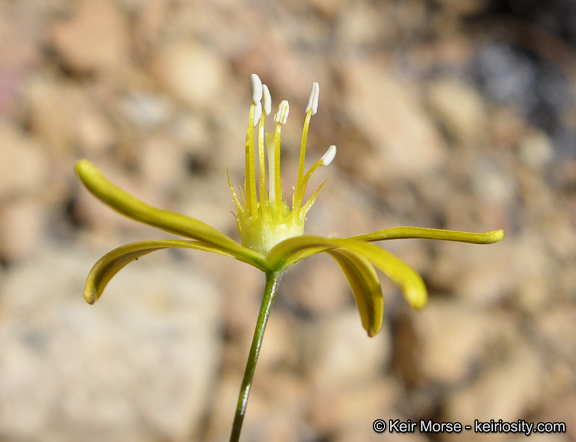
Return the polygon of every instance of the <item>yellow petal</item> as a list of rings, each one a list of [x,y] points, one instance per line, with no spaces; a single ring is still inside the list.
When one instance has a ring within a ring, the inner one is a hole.
[[[216,253],[234,258],[234,256],[216,247],[199,242],[194,241],[176,240],[158,240],[154,241],[144,241],[127,244],[119,247],[106,254],[94,265],[89,274],[85,285],[84,296],[88,303],[93,304],[98,300],[106,286],[115,274],[131,262],[147,254],[161,249],[177,247],[194,249]]]
[[[498,230],[482,233],[474,233],[440,229],[405,226],[403,227],[396,227],[352,237],[350,239],[369,242],[394,239],[412,239],[417,238],[441,240],[479,244],[491,244],[500,241],[504,235],[504,230]]]
[[[383,297],[380,282],[377,274],[374,268],[370,262],[361,256],[348,251],[344,249],[332,249],[325,252],[329,255],[337,262],[345,275],[353,292],[355,299],[362,321],[362,325],[371,338],[380,332],[382,325],[384,308]]]
[[[168,232],[189,238],[199,240],[205,243],[221,249],[229,253],[238,259],[251,264],[264,270],[264,261],[261,255],[241,245],[212,227],[198,220],[176,213],[152,207],[137,199],[113,184],[104,177],[93,164],[86,160],[81,160],[76,163],[75,168],[77,174],[89,191],[104,203],[120,213],[132,219],[158,228]]]
[[[412,308],[421,308],[427,303],[427,292],[424,283],[419,275],[413,269],[391,253],[375,245],[351,239],[339,239],[304,235],[300,237],[291,238],[284,241],[272,248],[266,258],[269,268],[273,270],[281,270],[289,267],[305,257],[317,253],[326,252],[331,249],[341,248],[361,256],[369,261],[395,283],[400,286],[406,299]]]

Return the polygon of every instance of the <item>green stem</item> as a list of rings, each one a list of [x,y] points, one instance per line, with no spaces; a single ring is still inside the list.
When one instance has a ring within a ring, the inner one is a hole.
[[[262,302],[245,370],[239,395],[232,431],[230,438],[230,442],[238,442],[247,406],[250,391],[266,327],[274,301],[278,291],[279,284],[283,274],[282,270],[275,272],[266,272],[266,284]]]

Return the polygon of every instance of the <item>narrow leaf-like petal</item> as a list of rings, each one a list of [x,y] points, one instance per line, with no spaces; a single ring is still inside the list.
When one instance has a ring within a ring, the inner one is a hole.
[[[237,258],[263,269],[262,265],[264,261],[261,255],[241,245],[212,227],[200,221],[177,213],[155,208],[137,199],[113,184],[104,177],[95,166],[86,160],[76,162],[75,169],[78,175],[89,191],[107,205],[122,214],[132,219],[187,238],[195,239],[222,249]]]
[[[380,282],[377,274],[374,268],[370,262],[359,255],[350,252],[344,249],[332,249],[325,252],[329,255],[337,262],[345,275],[353,292],[362,321],[362,325],[371,338],[380,332],[382,325],[384,308],[383,297]]]
[[[491,244],[500,241],[504,235],[504,230],[498,230],[482,233],[474,233],[439,229],[405,226],[403,227],[396,227],[361,235],[354,236],[349,239],[369,242],[394,239],[413,239],[417,238],[441,240],[479,244]]]
[[[267,259],[269,267],[274,270],[284,269],[292,265],[304,257],[317,253],[326,252],[331,249],[341,248],[361,256],[369,261],[395,283],[400,286],[407,301],[414,308],[421,308],[427,303],[427,293],[424,283],[418,273],[398,258],[386,250],[375,245],[351,239],[323,238],[323,237],[305,235],[300,237],[290,238],[278,244],[270,250]]]
[[[106,286],[115,274],[132,261],[147,254],[161,249],[177,247],[182,248],[187,248],[216,253],[235,258],[233,255],[217,247],[195,241],[177,240],[157,240],[153,241],[144,241],[127,244],[119,247],[106,254],[94,265],[89,274],[85,285],[84,296],[88,303],[93,304],[98,300]]]

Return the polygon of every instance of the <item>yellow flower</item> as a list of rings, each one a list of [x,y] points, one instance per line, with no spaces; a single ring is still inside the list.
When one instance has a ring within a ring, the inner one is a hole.
[[[286,123],[289,112],[289,105],[286,100],[282,101],[274,118],[276,124],[275,133],[264,133],[264,120],[271,112],[271,97],[267,86],[262,84],[258,76],[253,73],[252,78],[253,99],[250,111],[246,142],[246,176],[243,196],[246,204],[241,204],[230,181],[230,186],[238,213],[236,217],[239,231],[243,245],[265,255],[277,244],[286,239],[303,235],[306,215],[313,204],[320,189],[316,191],[303,207],[303,200],[309,178],[318,167],[329,165],[336,155],[336,146],[331,146],[323,157],[304,175],[304,168],[307,134],[311,116],[315,114],[318,106],[319,88],[318,83],[313,83],[312,91],[306,113],[301,148],[297,182],[292,201],[292,211],[283,199],[280,163],[281,127]],[[256,171],[256,161],[254,153],[258,152],[259,179],[257,184]],[[265,149],[268,162],[268,193],[266,189],[266,176]],[[258,142],[256,150],[254,131],[256,125]]]
[[[236,217],[242,245],[201,221],[180,214],[152,207],[130,195],[110,182],[87,160],[79,160],[75,166],[77,174],[89,191],[106,204],[127,217],[189,239],[144,241],[124,245],[108,253],[95,264],[87,279],[84,295],[90,305],[97,300],[112,277],[131,261],[157,250],[173,247],[189,248],[224,255],[252,265],[269,275],[281,275],[284,270],[305,258],[318,253],[326,253],[340,266],[351,287],[361,316],[362,324],[369,336],[374,336],[381,330],[383,318],[383,297],[376,267],[401,288],[406,299],[413,308],[423,307],[427,300],[426,288],[420,276],[410,267],[394,255],[372,243],[377,241],[408,238],[423,238],[483,244],[495,243],[503,238],[503,230],[497,230],[485,233],[472,233],[415,227],[396,227],[348,238],[332,238],[304,235],[306,215],[316,199],[320,188],[304,204],[304,197],[310,176],[320,167],[330,164],[336,155],[336,146],[331,146],[320,160],[305,173],[306,144],[310,118],[317,112],[319,92],[318,84],[314,83],[306,112],[300,152],[297,183],[292,199],[292,208],[283,200],[280,164],[281,129],[288,116],[289,106],[287,101],[282,101],[274,118],[275,133],[264,134],[264,118],[271,113],[271,97],[268,89],[255,74],[251,76],[253,93],[246,139],[246,177],[240,201],[229,179],[237,212]]]

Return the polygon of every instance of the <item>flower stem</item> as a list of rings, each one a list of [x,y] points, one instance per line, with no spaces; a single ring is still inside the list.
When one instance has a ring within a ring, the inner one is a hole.
[[[266,283],[262,302],[256,325],[240,391],[230,439],[230,442],[238,442],[247,406],[250,391],[266,327],[278,290],[279,284],[283,274],[282,270],[275,272],[266,272]]]

